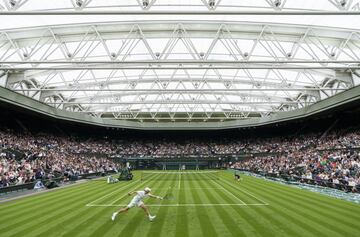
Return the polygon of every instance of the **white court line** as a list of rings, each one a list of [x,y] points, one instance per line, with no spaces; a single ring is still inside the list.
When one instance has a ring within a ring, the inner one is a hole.
[[[119,188],[119,189],[114,190],[114,191],[109,193],[109,194],[103,196],[93,201],[92,201],[86,205],[87,207],[90,203],[91,204],[104,198],[107,197],[112,194],[116,192],[120,191],[129,186],[135,183],[141,181],[139,180],[138,180],[134,182],[131,182],[128,184]]]
[[[270,204],[248,204],[244,203],[238,204],[228,204],[230,203],[218,204],[220,203],[214,204],[209,203],[207,204],[202,204],[191,203],[187,204],[150,204],[145,206],[156,207],[185,207],[192,206],[190,207],[203,206],[244,206],[267,206]],[[106,204],[98,204],[100,205],[95,204],[93,205],[86,205],[89,207],[112,207],[125,206],[128,204],[120,204],[116,205]]]
[[[245,202],[240,199],[228,190],[224,188],[219,184],[213,180],[210,181],[212,181],[216,184],[220,186],[218,187],[221,187],[221,190],[223,190],[227,192],[229,194],[234,197],[244,205],[245,204],[247,204]]]
[[[234,185],[229,181],[224,178],[221,177],[221,179],[222,179],[226,181],[227,181],[228,184],[241,191],[242,192],[243,192],[254,198],[259,201],[263,203],[264,204],[269,205],[268,203],[260,199],[254,195],[249,192],[242,189],[237,186]]]
[[[216,190],[223,189],[222,187],[220,188],[184,188],[180,189],[184,191],[185,190]],[[169,188],[154,188],[154,190],[166,190]]]
[[[219,187],[219,188],[182,188],[182,190],[218,190],[221,189],[219,190],[223,189],[223,187]]]
[[[181,183],[181,173],[179,173],[179,183],[178,188],[180,191]]]

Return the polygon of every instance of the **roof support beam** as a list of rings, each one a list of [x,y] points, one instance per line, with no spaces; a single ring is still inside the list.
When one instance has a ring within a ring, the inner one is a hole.
[[[42,11],[0,11],[0,16],[3,15],[16,16],[23,15],[21,16],[31,15],[29,16],[36,15],[116,15],[120,16],[137,15],[202,15],[218,15],[225,16],[229,15],[244,16],[252,15],[250,16],[262,16],[266,15],[277,16],[323,16],[350,15],[360,15],[360,11],[345,11],[341,10],[335,11],[322,11],[300,10],[295,10],[291,11],[287,10],[279,11],[122,11],[110,11],[100,10],[92,11],[88,10],[78,11],[61,10],[57,11],[53,10],[44,10]]]
[[[337,81],[339,81],[343,82],[349,86],[349,88],[354,86],[353,73],[349,72],[336,72],[335,77]]]
[[[7,75],[6,86],[8,89],[11,85],[25,80],[25,77],[24,72],[8,72]]]
[[[291,65],[285,66],[271,65],[251,66],[247,65],[231,66],[220,66],[216,65],[212,66],[181,66],[173,67],[175,66],[162,67],[140,66],[131,67],[127,66],[119,66],[116,65],[112,66],[70,66],[48,67],[16,67],[0,66],[0,70],[6,70],[29,71],[36,71],[73,70],[127,70],[147,70],[145,69],[153,70],[177,70],[181,69],[194,70],[209,70],[214,69],[225,70],[248,69],[248,70],[255,69],[267,69],[290,70],[319,70],[323,69],[332,70],[355,70],[360,69],[360,65],[342,66],[295,66]]]
[[[81,104],[84,105],[128,105],[141,104],[139,105],[146,104],[185,104],[189,105],[202,104],[212,104],[233,105],[276,105],[284,103],[284,101],[277,101],[255,102],[246,102],[236,101],[238,102],[230,101],[224,101],[208,100],[204,101],[194,100],[186,100],[160,101],[156,101],[150,100],[152,101],[130,101],[108,102],[86,102]],[[48,103],[51,105],[56,105],[61,104],[68,105],[75,104],[79,104],[79,102],[59,102],[61,103],[55,102],[57,103]],[[299,104],[296,102],[285,102],[288,104]]]
[[[259,64],[270,64],[274,65],[285,64],[341,64],[350,63],[359,64],[360,60],[305,60],[291,60],[277,60],[279,61],[271,60],[236,60],[232,61],[224,60],[150,60],[128,61],[121,61],[117,60],[115,61],[105,60],[71,61],[46,61],[42,60],[20,61],[0,61],[0,65],[17,64],[32,64],[30,65],[39,64],[60,64],[81,65],[94,64],[129,65],[127,66],[136,65],[165,65],[178,64],[187,65],[191,64],[202,65],[212,64],[229,65],[236,65]]]
[[[7,82],[8,78],[8,74],[4,71],[0,71],[0,86],[5,87],[6,87]]]

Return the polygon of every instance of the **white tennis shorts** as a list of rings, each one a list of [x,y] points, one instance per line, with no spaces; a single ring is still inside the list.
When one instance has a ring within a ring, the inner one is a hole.
[[[143,201],[139,200],[141,201],[132,200],[127,206],[129,208],[131,208],[135,206],[139,207],[144,204]]]

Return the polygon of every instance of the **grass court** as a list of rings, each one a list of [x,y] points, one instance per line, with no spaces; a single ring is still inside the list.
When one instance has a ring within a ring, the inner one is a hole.
[[[91,181],[65,188],[0,204],[0,237],[35,236],[62,236],[66,237],[89,236],[156,236],[160,237],[237,236],[290,236],[294,237],[313,236],[340,236],[355,237],[360,236],[360,205],[328,197],[323,195],[260,179],[254,177],[242,176],[242,181],[238,182],[233,179],[233,174],[222,170],[216,179],[198,178],[189,180],[185,174],[167,179],[165,174],[157,174],[145,180],[140,180],[141,172],[135,172],[135,177],[133,181],[125,181],[114,184],[107,184],[104,179]],[[120,214],[114,222],[110,221],[111,214],[118,208],[128,204],[131,199],[126,193],[135,190],[141,190],[148,185],[151,189],[153,194],[163,196],[170,194],[171,199],[165,200],[145,199],[145,204],[149,206],[152,214],[158,217],[151,223],[140,208],[134,208],[125,214]]]

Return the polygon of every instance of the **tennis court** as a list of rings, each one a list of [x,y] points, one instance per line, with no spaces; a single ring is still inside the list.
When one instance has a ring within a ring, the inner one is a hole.
[[[259,206],[269,205],[266,202],[243,188],[238,183],[230,181],[220,176],[218,171],[213,171],[165,172],[146,172],[141,172],[141,179],[131,188],[140,189],[146,186],[150,186],[154,191],[158,195],[165,197],[165,200],[148,200],[148,206],[155,206],[159,207],[164,206],[172,207],[185,206],[246,206],[248,205]],[[130,198],[125,191],[130,191],[126,185],[120,189],[97,199],[87,204],[87,206],[126,206]],[[184,192],[192,195],[183,195]]]
[[[215,175],[205,174],[200,175],[155,173],[144,177],[141,172],[134,172],[135,180],[109,184],[103,179],[45,193],[6,203],[0,204],[0,232],[2,237],[29,236],[64,236],[68,237],[81,236],[145,236],[176,237],[221,236],[293,236],[297,237],[308,236],[360,236],[360,230],[358,222],[360,218],[360,205],[288,186],[267,181],[253,177],[243,176],[240,182],[235,181],[232,172],[221,171]],[[144,212],[139,208],[134,208],[125,214],[119,214],[115,221],[111,221],[111,214],[119,208],[127,204],[132,199],[126,193],[136,190],[142,190],[146,186],[150,187],[154,195],[167,196],[166,200],[148,199],[144,201],[149,207],[152,214],[158,216],[152,223],[144,216]]]

